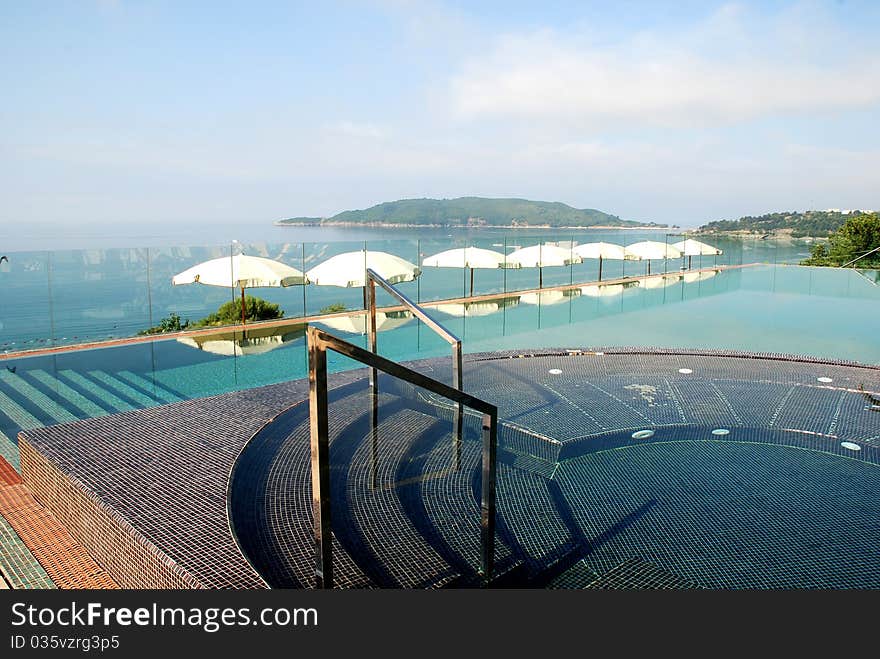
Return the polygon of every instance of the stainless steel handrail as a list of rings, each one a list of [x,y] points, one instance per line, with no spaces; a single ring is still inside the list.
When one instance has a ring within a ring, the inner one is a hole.
[[[496,406],[397,363],[334,336],[313,326],[308,326],[307,331],[309,358],[309,402],[312,491],[316,553],[315,579],[317,588],[333,588],[332,558],[332,530],[331,521],[327,366],[326,350],[331,350],[400,379],[483,413],[482,424],[481,561],[481,571],[484,583],[488,585],[491,581],[494,563],[496,466],[498,410]]]
[[[408,309],[431,329],[452,346],[453,368],[453,386],[461,391],[463,387],[461,340],[426,313],[422,307],[412,300],[373,270],[368,268],[366,272],[367,278],[367,307],[368,311],[367,330],[369,350],[377,354],[376,307],[375,283],[379,285],[388,293]]]
[[[880,246],[875,248],[842,265],[841,267],[847,267],[868,256],[876,252],[880,251]]]

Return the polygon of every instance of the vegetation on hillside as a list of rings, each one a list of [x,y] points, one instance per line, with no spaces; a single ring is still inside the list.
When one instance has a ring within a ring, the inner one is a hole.
[[[820,211],[814,210],[801,212],[784,212],[770,213],[759,216],[746,216],[736,220],[721,220],[710,222],[700,227],[699,231],[711,233],[724,232],[747,232],[767,234],[790,229],[792,237],[826,237],[844,225],[848,219],[862,215],[861,211],[853,211],[847,214],[836,211]]]
[[[851,217],[836,231],[830,237],[827,244],[821,243],[814,245],[810,258],[802,262],[803,265],[841,266],[858,257],[880,247],[880,213],[870,213]],[[875,268],[880,267],[880,250],[858,262],[858,267],[867,268]]]
[[[653,223],[647,224],[627,220],[593,209],[577,209],[558,202],[545,202],[520,199],[494,199],[475,197],[465,197],[454,199],[409,199],[382,203],[367,209],[347,211],[319,220],[307,217],[300,217],[281,220],[278,224],[305,224],[328,223],[424,225],[458,226],[549,226],[553,227],[572,226],[666,226]]]

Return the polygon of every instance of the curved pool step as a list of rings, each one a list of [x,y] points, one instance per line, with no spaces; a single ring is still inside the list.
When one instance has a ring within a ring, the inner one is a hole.
[[[471,486],[479,471],[479,426],[467,433],[457,462],[457,447],[452,443],[451,424],[433,414],[432,407],[388,393],[380,393],[379,422],[375,445],[371,422],[371,395],[363,380],[346,391],[331,391],[330,448],[335,584],[350,587],[434,588],[478,583],[480,511]],[[272,587],[310,587],[314,579],[314,544],[311,514],[308,409],[302,404],[275,419],[251,440],[237,461],[230,484],[230,520],[243,552]],[[463,524],[473,530],[462,534]]]

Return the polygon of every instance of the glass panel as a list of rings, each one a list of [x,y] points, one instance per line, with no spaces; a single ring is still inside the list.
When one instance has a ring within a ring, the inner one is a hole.
[[[0,344],[0,350],[8,352],[46,347],[52,344],[53,334],[50,289],[50,252],[15,252],[6,255],[7,259],[0,266]]]

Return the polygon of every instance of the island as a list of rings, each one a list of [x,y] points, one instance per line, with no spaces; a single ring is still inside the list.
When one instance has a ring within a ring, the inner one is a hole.
[[[669,228],[666,224],[646,223],[628,220],[594,209],[578,209],[560,202],[550,202],[511,198],[462,197],[453,199],[406,199],[382,203],[366,209],[345,211],[329,217],[293,217],[274,222],[279,226],[362,226],[385,227],[444,227],[546,228]]]

